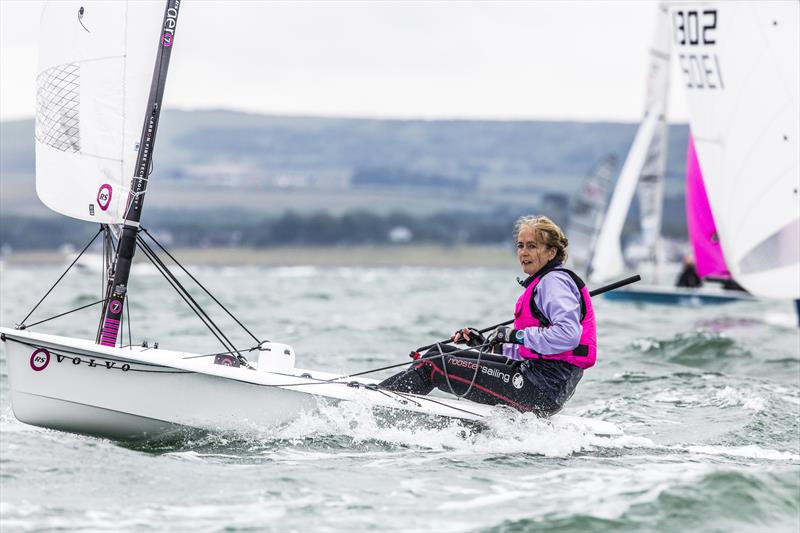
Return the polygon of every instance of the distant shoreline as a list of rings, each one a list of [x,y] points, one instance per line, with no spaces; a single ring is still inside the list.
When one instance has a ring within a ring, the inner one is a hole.
[[[180,248],[169,251],[182,263],[188,265],[225,266],[410,266],[454,268],[465,267],[515,268],[517,264],[512,249],[498,246],[456,246],[450,247],[431,245],[383,245],[377,246],[280,247],[259,249],[249,248]],[[68,264],[68,255],[55,251],[21,251],[1,256],[5,265],[22,266]],[[148,261],[140,254],[136,254],[135,263]]]

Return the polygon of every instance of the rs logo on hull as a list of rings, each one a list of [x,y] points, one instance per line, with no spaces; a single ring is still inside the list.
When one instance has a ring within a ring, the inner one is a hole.
[[[30,361],[30,365],[31,369],[37,372],[44,370],[49,364],[51,359],[51,356],[48,350],[41,348],[36,350],[31,354]]]

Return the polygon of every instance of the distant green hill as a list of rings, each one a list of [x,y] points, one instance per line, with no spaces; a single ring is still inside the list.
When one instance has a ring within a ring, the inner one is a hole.
[[[204,213],[204,220],[239,220],[246,224],[264,218],[276,218],[289,211],[343,213],[353,210],[366,210],[384,214],[401,210],[421,217],[443,212],[473,213],[484,218],[503,218],[540,209],[560,213],[592,165],[610,153],[624,161],[638,124],[534,121],[424,120],[389,120],[272,116],[220,110],[202,111],[165,110],[161,119],[144,221],[180,220],[187,209]],[[39,203],[34,192],[33,120],[0,122],[0,217],[51,217],[52,213]],[[672,233],[683,231],[683,179],[688,126],[672,125],[669,141],[666,225]]]
[[[635,134],[637,124],[528,121],[458,121],[388,120],[269,116],[227,111],[184,111],[166,110],[162,115],[155,154],[161,180],[185,174],[187,166],[231,163],[252,165],[268,173],[351,173],[363,168],[407,169],[419,173],[428,173],[453,179],[532,178],[547,176],[581,176],[599,159],[611,152],[623,159]],[[0,171],[20,173],[33,171],[33,120],[0,122]],[[669,174],[676,178],[682,177],[688,128],[684,125],[675,125],[670,128]]]

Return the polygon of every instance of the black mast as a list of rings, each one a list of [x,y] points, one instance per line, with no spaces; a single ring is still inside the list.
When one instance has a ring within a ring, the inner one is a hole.
[[[159,40],[158,50],[139,147],[138,154],[119,241],[113,276],[109,278],[106,294],[106,300],[97,339],[98,344],[115,347],[123,310],[132,260],[134,255],[142,207],[148,179],[166,79],[180,4],[180,0],[167,0]]]

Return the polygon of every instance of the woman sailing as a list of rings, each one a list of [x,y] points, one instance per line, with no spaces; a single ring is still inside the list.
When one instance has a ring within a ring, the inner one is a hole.
[[[541,416],[548,416],[558,412],[572,395],[586,368],[593,366],[596,360],[596,335],[595,318],[590,295],[584,283],[577,275],[563,267],[567,254],[568,241],[561,229],[545,216],[524,216],[516,222],[514,230],[518,260],[523,271],[528,277],[521,283],[524,289],[516,304],[513,328],[500,326],[486,339],[473,328],[463,328],[454,333],[450,340],[479,349],[469,350],[441,344],[430,349],[408,369],[383,381],[380,386],[387,389],[426,395],[435,388],[481,403],[507,405],[522,411],[531,411]]]

